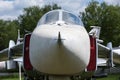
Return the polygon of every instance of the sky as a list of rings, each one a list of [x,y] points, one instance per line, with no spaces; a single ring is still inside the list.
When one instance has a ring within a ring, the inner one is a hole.
[[[73,12],[73,13],[78,14],[80,13],[78,12],[83,12],[85,8],[86,8],[88,4],[91,0],[0,0],[0,19],[8,20],[12,20],[17,19],[18,16],[23,13],[23,9],[27,7],[33,6],[38,5],[36,6],[42,7],[47,4],[53,5],[51,4],[57,4],[62,7],[62,9]],[[116,4],[120,5],[120,0],[97,0],[95,1],[102,2],[104,1],[109,4],[116,5]]]

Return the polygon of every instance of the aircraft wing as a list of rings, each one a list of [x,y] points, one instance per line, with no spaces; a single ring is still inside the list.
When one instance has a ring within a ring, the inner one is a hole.
[[[4,48],[1,52],[0,50],[0,61],[2,61],[8,59],[7,57],[8,55],[8,48],[5,49]]]
[[[103,58],[98,58],[97,61],[97,66],[103,66],[101,67],[107,66],[106,62],[107,60]]]
[[[23,42],[19,43],[21,44],[16,45],[11,48],[12,52],[11,50],[12,54],[13,57],[18,56],[18,57],[22,56],[23,46]]]
[[[108,54],[110,50],[111,49],[99,43],[97,43],[98,47],[98,57],[105,58],[107,58]]]
[[[0,61],[8,60],[8,58],[9,54],[11,58],[16,58],[22,56],[22,55],[23,41],[22,43],[21,41],[21,43],[14,46],[10,48],[2,49],[4,50],[0,51]]]
[[[103,59],[108,60],[110,57],[111,52],[110,54],[111,50],[112,52],[111,60],[113,60],[113,63],[118,64],[120,65],[120,52],[119,53],[120,50],[120,48],[118,49],[116,49],[105,46],[99,43],[97,43],[98,47],[98,57],[101,58],[105,58]],[[117,50],[118,50],[119,50],[118,52]]]
[[[19,62],[23,62],[23,57],[19,57],[19,58],[14,59],[14,61]]]

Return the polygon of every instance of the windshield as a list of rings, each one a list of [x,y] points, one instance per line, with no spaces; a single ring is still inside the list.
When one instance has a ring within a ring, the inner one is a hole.
[[[50,12],[43,16],[39,22],[38,25],[41,24],[48,24],[52,22],[53,23],[59,20],[59,12],[57,11],[52,11],[54,12]]]
[[[45,24],[56,23],[58,21],[62,21],[69,24],[70,23],[71,24],[82,25],[83,27],[82,21],[79,19],[80,18],[75,15],[71,13],[61,10],[53,10],[55,11],[51,11],[46,14],[42,17],[38,23],[38,25]]]
[[[79,24],[80,26],[80,22],[79,18],[72,14],[67,12],[63,12],[63,21],[73,24]]]

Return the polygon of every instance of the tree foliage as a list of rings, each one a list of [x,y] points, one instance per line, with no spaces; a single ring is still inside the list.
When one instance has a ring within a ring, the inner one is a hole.
[[[105,44],[110,41],[113,42],[114,46],[118,46],[120,43],[120,21],[119,23],[120,19],[120,6],[116,5],[116,6],[111,5],[107,5],[105,2],[101,3],[101,4],[96,1],[92,0],[89,4],[85,10],[85,12],[82,12],[82,20],[84,25],[88,30],[88,31],[90,30],[90,26],[100,26],[101,28],[101,38],[104,40]]]
[[[0,50],[4,48],[8,47],[9,41],[10,40],[16,40],[17,39],[17,35],[18,23],[16,20],[12,21],[6,21],[0,20]]]

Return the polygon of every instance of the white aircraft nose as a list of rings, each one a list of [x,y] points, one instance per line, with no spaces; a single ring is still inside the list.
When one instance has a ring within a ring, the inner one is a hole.
[[[81,28],[81,30],[73,30],[65,28],[66,29],[60,28],[42,28],[37,28],[33,33],[30,40],[30,60],[33,67],[37,70],[44,73],[60,75],[65,75],[79,73],[85,69],[88,64],[90,55],[90,45],[88,36],[86,32]]]

